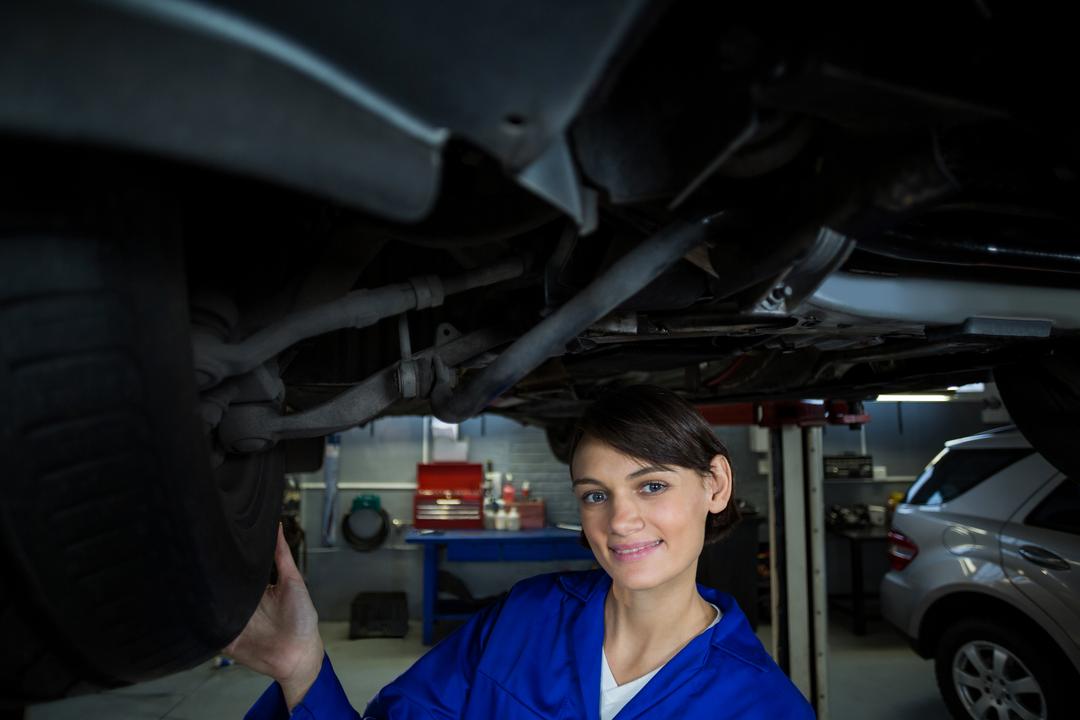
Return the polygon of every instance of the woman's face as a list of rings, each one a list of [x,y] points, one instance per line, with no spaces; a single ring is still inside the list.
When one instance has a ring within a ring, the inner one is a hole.
[[[623,454],[606,444],[586,436],[578,445],[572,461],[571,472],[575,494],[578,499],[583,530],[598,561],[615,583],[629,590],[655,589],[690,574],[701,552],[708,513],[722,511],[730,498],[731,486],[730,466],[721,455],[713,459],[713,474],[704,478],[695,470],[676,466],[660,467]]]

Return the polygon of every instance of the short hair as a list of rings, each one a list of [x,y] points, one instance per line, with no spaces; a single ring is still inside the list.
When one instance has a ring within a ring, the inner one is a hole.
[[[651,385],[631,385],[607,391],[588,407],[578,422],[570,444],[569,458],[572,463],[577,447],[586,436],[601,441],[627,456],[660,466],[677,466],[694,470],[703,476],[711,474],[711,462],[717,454],[730,461],[730,453],[699,412],[685,400],[670,390]],[[727,506],[719,513],[710,513],[705,526],[704,544],[710,544],[726,536],[741,518],[734,497],[734,470],[732,470],[732,492]]]

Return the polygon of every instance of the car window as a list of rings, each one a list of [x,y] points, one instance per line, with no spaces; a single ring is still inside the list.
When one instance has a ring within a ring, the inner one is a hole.
[[[1025,524],[1075,534],[1080,534],[1080,481],[1067,478],[1060,483],[1027,517]]]
[[[925,469],[909,491],[906,502],[911,504],[930,505],[940,504],[953,499],[1012,464],[1034,453],[1031,449],[992,448],[967,450],[959,449],[945,450]]]

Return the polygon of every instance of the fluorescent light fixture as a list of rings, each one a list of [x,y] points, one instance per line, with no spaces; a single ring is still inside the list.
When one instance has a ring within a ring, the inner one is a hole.
[[[947,388],[950,391],[958,393],[980,393],[985,392],[985,384],[980,382],[975,383],[971,383],[959,386],[951,386]]]
[[[951,396],[943,394],[884,394],[877,396],[876,401],[879,402],[946,402],[951,400]]]

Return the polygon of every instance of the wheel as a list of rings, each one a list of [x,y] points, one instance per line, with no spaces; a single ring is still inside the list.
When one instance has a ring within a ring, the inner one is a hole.
[[[1019,429],[1037,451],[1062,472],[1074,477],[1080,477],[1080,459],[1075,451],[1075,439],[1080,431],[1080,351],[1061,348],[1050,355],[996,368],[994,376],[1002,400]]]
[[[188,668],[218,652],[245,626],[269,578],[282,492],[281,452],[229,458],[212,471],[208,443],[198,418],[180,243],[150,223],[127,217],[124,221],[92,222],[78,230],[0,231],[0,456],[2,464],[0,519],[0,704],[11,706],[121,685]]]
[[[969,618],[957,622],[944,633],[935,656],[935,673],[939,689],[952,716],[960,720],[1057,720],[1070,716],[1063,695],[1064,672],[1054,664],[1057,653],[1047,651],[1043,640],[1032,637],[1020,629],[981,618]]]

